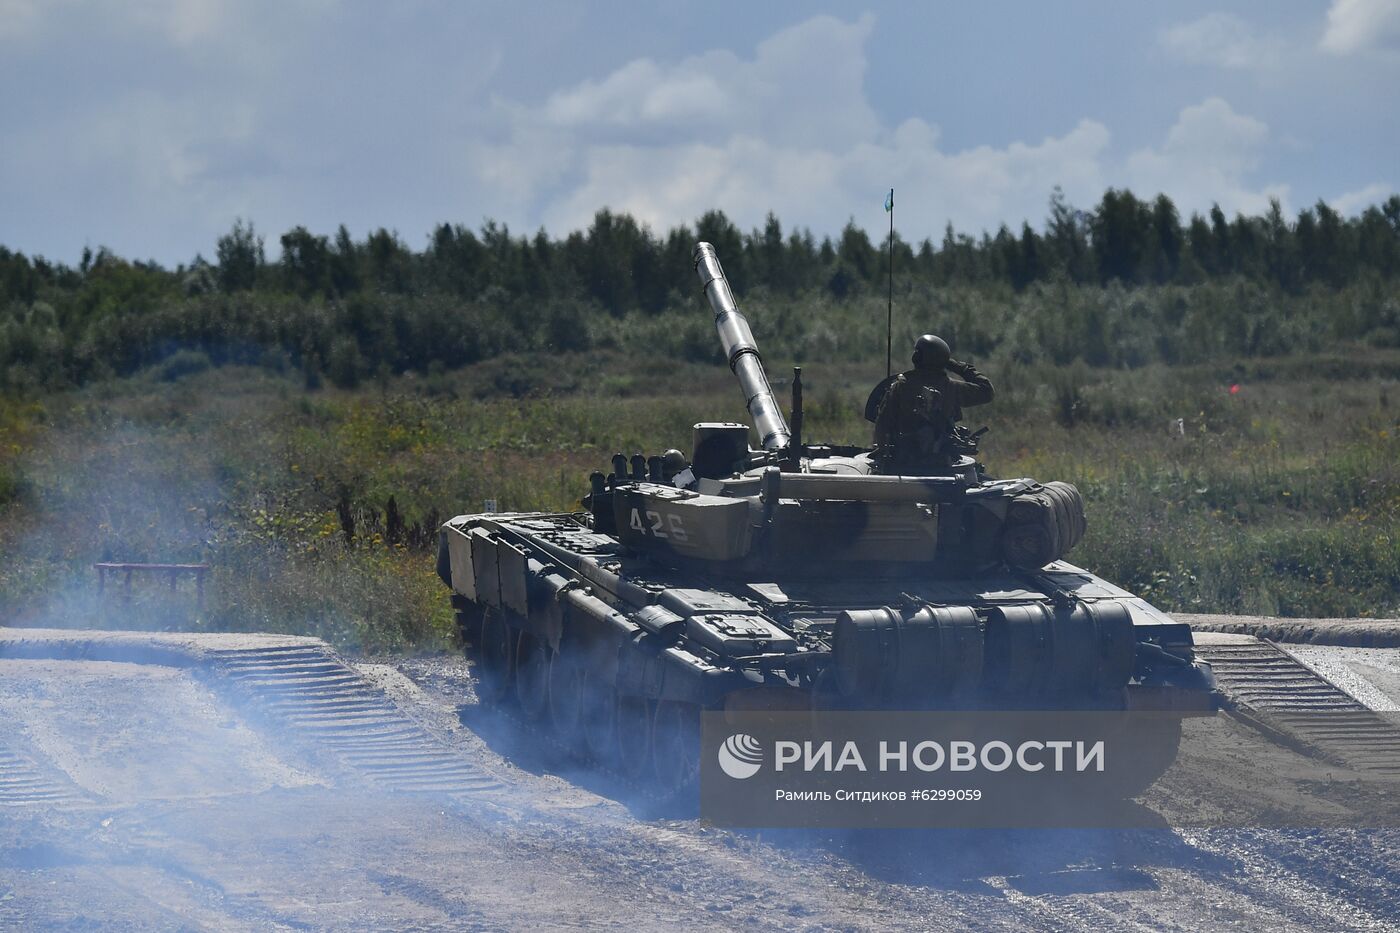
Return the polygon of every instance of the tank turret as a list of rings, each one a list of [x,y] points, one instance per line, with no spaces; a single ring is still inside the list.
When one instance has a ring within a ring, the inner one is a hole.
[[[702,422],[695,426],[692,478],[680,487],[643,479],[638,471],[615,468],[610,482],[586,500],[598,526],[615,532],[623,544],[679,568],[690,562],[801,575],[828,575],[841,565],[858,564],[862,574],[895,577],[911,573],[959,574],[1009,568],[1033,571],[1065,556],[1080,541],[1086,526],[1080,493],[1071,484],[1028,479],[984,480],[972,457],[957,458],[942,476],[876,475],[870,449],[805,445],[794,439],[773,393],[749,325],[737,304],[712,245],[700,242],[694,254],[695,267],[714,315],[718,337],[756,425],[761,447],[749,449],[747,425]]]

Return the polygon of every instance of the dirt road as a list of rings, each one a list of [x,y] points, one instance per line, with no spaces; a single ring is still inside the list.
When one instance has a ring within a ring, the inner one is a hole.
[[[615,926],[828,930],[947,929],[1393,929],[1400,924],[1400,831],[1183,830],[1201,775],[1226,773],[1239,756],[1272,756],[1280,786],[1253,791],[1286,795],[1289,780],[1318,773],[1319,765],[1232,719],[1216,720],[1216,738],[1189,751],[1146,800],[1162,828],[1136,831],[735,833],[657,812],[595,773],[571,770],[507,722],[476,707],[467,663],[455,658],[342,662],[310,640],[248,636],[171,636],[153,651],[137,635],[105,641],[77,632],[43,638],[0,632],[0,805],[0,926],[30,929],[546,929]],[[1312,644],[1310,664],[1346,672],[1363,702],[1400,702],[1400,650],[1373,648],[1360,655]]]

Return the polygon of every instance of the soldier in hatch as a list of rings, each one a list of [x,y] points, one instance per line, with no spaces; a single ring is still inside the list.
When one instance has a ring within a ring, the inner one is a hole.
[[[914,368],[891,379],[874,418],[874,443],[882,472],[889,474],[916,475],[936,475],[948,469],[954,452],[950,445],[963,408],[989,403],[995,394],[990,380],[969,364],[951,359],[948,345],[939,337],[927,333],[916,341],[913,354]]]

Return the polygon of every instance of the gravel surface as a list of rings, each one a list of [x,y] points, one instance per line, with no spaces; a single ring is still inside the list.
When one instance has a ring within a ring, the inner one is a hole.
[[[1322,646],[1314,644],[1288,644],[1283,646],[1287,652],[1372,709],[1389,712],[1400,711],[1400,650],[1384,648]]]
[[[356,659],[353,667],[423,731],[426,744],[456,753],[493,780],[482,789],[450,794],[386,794],[299,733],[278,730],[264,711],[202,667],[207,645],[191,635],[150,647],[151,636],[122,636],[117,649],[86,635],[45,659],[41,636],[0,634],[9,655],[0,662],[0,744],[25,763],[11,783],[59,787],[50,800],[0,805],[0,929],[588,929],[601,927],[838,930],[939,929],[1394,929],[1400,925],[1400,831],[1197,830],[1199,800],[1229,806],[1218,788],[1267,757],[1278,783],[1235,790],[1288,807],[1298,787],[1322,774],[1320,765],[1226,717],[1190,726],[1202,732],[1144,802],[1161,828],[1133,831],[958,831],[730,832],[655,811],[595,773],[568,767],[505,720],[476,707],[470,667],[461,658]],[[1317,669],[1337,664],[1382,698],[1395,698],[1400,650],[1351,654],[1310,646],[1301,656]],[[261,645],[256,636],[239,636],[217,650]]]

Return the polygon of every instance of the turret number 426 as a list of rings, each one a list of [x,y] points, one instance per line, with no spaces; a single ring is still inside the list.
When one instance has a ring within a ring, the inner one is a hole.
[[[689,541],[689,535],[680,516],[675,514],[662,514],[656,511],[633,508],[631,512],[630,527],[635,530],[662,540],[670,539],[683,543]]]

